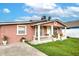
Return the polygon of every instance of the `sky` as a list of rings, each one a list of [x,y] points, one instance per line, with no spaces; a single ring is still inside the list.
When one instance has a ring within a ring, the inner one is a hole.
[[[27,0],[26,3],[0,3],[0,22],[4,22],[17,21],[21,21],[36,20],[40,20],[41,17],[45,15],[45,16],[49,17],[47,16],[51,16],[52,20],[54,19],[58,19],[64,22],[72,21],[79,20],[79,3],[52,3],[52,1],[50,0],[46,0],[48,1],[44,0],[46,1],[42,0],[38,1],[34,0],[35,1],[29,0]]]

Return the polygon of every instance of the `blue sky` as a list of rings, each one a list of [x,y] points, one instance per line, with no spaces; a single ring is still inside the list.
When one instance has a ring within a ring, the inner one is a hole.
[[[0,3],[0,22],[1,22],[5,21],[3,22],[11,21],[23,21],[34,20],[38,20],[42,17],[40,16],[46,15],[47,16],[51,16],[53,20],[54,19],[60,19],[60,20],[65,22],[70,21],[79,20],[79,4],[77,3],[53,3],[50,1],[45,2],[41,1],[42,2],[35,1],[37,2],[33,2],[19,3]]]

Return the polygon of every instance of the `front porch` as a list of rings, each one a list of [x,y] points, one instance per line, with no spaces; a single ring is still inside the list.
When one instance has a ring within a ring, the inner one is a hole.
[[[49,42],[58,40],[62,40],[66,38],[65,35],[64,35],[66,31],[66,27],[64,27],[65,29],[64,33],[62,33],[62,27],[61,26],[57,26],[50,24],[38,24],[34,26],[34,30],[35,28],[34,32],[33,41],[30,43],[35,44],[39,44]]]

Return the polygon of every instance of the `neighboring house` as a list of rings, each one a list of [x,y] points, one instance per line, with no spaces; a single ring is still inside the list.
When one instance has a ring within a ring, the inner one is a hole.
[[[9,37],[8,38],[8,42],[11,43],[20,42],[20,40],[22,37],[27,38],[25,39],[32,43],[46,42],[54,40],[58,40],[57,39],[59,40],[63,38],[64,39],[63,37],[66,37],[64,36],[65,32],[65,30],[63,34],[62,32],[62,29],[63,27],[66,28],[66,25],[61,22],[57,20],[52,21],[50,20],[51,21],[47,20],[43,20],[35,21],[29,20],[31,21],[19,22],[3,22],[5,23],[1,22],[0,25],[0,44],[2,42],[2,38],[5,36]]]
[[[65,24],[68,26],[65,34],[66,34],[66,36],[77,38],[79,38],[79,20],[75,21],[67,22]]]

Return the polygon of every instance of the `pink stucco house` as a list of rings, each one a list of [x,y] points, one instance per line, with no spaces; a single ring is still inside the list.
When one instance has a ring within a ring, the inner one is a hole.
[[[0,43],[2,43],[2,38],[5,36],[9,37],[8,38],[8,42],[9,44],[13,43],[20,42],[20,40],[22,37],[26,38],[26,40],[33,44],[36,44],[42,42],[48,42],[54,40],[54,41],[57,40],[64,39],[65,35],[64,36],[65,32],[65,30],[63,34],[62,29],[63,28],[67,29],[66,28],[66,25],[63,23],[57,20],[52,21],[50,20],[51,21],[47,20],[41,20],[35,21],[29,20],[31,21],[19,22],[1,22],[0,25]]]

